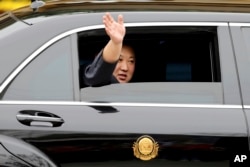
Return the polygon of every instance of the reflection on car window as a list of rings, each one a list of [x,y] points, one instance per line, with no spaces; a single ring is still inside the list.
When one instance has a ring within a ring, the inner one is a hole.
[[[117,101],[130,102],[150,102],[153,98],[150,100],[145,99],[145,96],[155,95],[156,102],[187,103],[223,103],[223,94],[221,84],[220,68],[217,35],[217,27],[187,26],[163,26],[161,27],[131,27],[127,28],[127,32],[125,37],[124,42],[134,48],[136,56],[136,67],[134,76],[132,82],[138,84],[124,84],[132,86],[116,86],[116,92],[122,93],[110,93],[106,92],[101,88],[82,88],[82,101],[104,101],[113,102]],[[79,57],[81,70],[79,75],[81,80],[81,73],[85,66],[89,64],[94,58],[94,57],[108,41],[104,30],[93,30],[79,33],[78,38]],[[125,92],[132,95],[121,98]],[[138,93],[137,88],[141,88],[141,93]],[[98,89],[104,94],[95,92]],[[105,90],[109,90],[109,86],[105,86]],[[180,86],[176,90],[176,84]],[[106,96],[102,94],[111,95]]]
[[[69,37],[68,37],[58,42],[51,46],[43,52],[22,71],[11,84],[6,92],[3,97],[3,100],[73,100],[72,70],[70,55],[71,57],[70,42]]]

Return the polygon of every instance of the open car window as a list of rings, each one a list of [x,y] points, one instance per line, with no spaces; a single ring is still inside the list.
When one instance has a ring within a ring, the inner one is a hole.
[[[81,101],[125,102],[145,102],[182,103],[223,104],[223,89],[221,83],[221,78],[219,56],[218,50],[217,27],[213,26],[151,26],[149,27],[128,27],[124,41],[125,43],[130,45],[134,48],[136,56],[136,62],[135,73],[131,82],[126,84],[118,84],[108,85],[101,87],[81,87]],[[78,42],[80,67],[83,67],[92,62],[95,56],[105,45],[109,40],[104,30],[94,30],[78,33]],[[80,71],[80,79],[82,74]]]

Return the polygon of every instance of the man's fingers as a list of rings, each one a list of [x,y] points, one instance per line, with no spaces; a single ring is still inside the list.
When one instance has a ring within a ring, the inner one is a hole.
[[[108,22],[113,23],[114,21],[114,20],[110,13],[106,13],[106,17]]]
[[[114,18],[111,16],[111,14],[107,12],[103,17],[103,19],[106,24],[113,24],[111,23],[115,22]],[[118,21],[117,21],[119,24],[123,24],[124,20],[123,21],[123,17],[120,13],[118,16]]]
[[[112,26],[112,25],[115,21],[111,15],[111,14],[107,12],[103,17],[103,22],[105,25],[106,26]]]
[[[118,16],[118,22],[119,24],[123,24],[124,22],[123,16],[121,14],[119,15]]]
[[[118,18],[117,22],[114,20],[110,13],[107,12],[103,17],[103,22],[105,26],[105,29],[108,34],[113,34],[111,33],[112,31],[116,32],[118,30],[116,29],[122,28],[124,21],[123,17],[120,13],[118,16]],[[118,26],[119,25],[121,26]]]

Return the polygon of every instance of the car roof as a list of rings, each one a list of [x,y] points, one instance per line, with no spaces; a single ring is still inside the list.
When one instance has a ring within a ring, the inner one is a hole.
[[[226,14],[227,13],[250,13],[250,0],[104,0],[106,1],[98,0],[46,0],[45,5],[36,10],[32,10],[31,5],[27,6],[11,11],[8,15],[15,16],[15,20],[19,19],[24,20],[29,18],[33,18],[41,16],[46,16],[47,19],[49,16],[62,15],[67,13],[86,12],[86,13],[111,11],[115,12],[116,11],[122,12],[129,11],[161,11],[184,12],[218,12]],[[7,19],[6,18],[3,13],[0,17],[0,24],[4,23],[3,19]],[[224,17],[220,20],[226,20]],[[228,19],[232,18],[230,16]]]
[[[202,11],[233,12],[250,12],[250,0],[104,0],[106,1],[100,0],[59,0],[61,1],[55,0],[47,0],[44,6],[43,6],[38,10],[43,12],[61,9],[68,9],[70,8],[75,10],[79,9],[87,11],[114,10],[128,10],[132,11],[133,10],[138,11],[142,10],[161,11],[167,11],[165,10],[172,11]],[[26,7],[20,9],[19,11],[32,11]],[[18,12],[18,10],[15,11]]]
[[[239,20],[238,18],[234,19],[234,17],[227,14],[228,13],[250,13],[250,0],[104,0],[106,1],[98,0],[46,0],[45,5],[36,10],[31,10],[31,5],[27,6],[11,11],[11,15],[16,17],[14,19],[24,20],[29,18],[33,18],[41,16],[46,16],[46,18],[57,15],[62,15],[68,13],[75,13],[79,12],[92,13],[103,12],[107,11],[112,12],[123,12],[128,11],[132,12],[145,11],[158,12],[162,11],[177,12],[198,12],[221,13],[225,14],[227,18],[223,17],[223,14],[215,17],[220,21],[231,20],[229,21]],[[3,19],[7,16],[0,15],[0,24],[4,23]]]

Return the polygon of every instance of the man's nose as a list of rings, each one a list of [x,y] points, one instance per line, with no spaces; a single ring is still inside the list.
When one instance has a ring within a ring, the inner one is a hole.
[[[128,69],[128,65],[126,61],[123,61],[121,64],[121,69],[125,71],[129,70]]]

